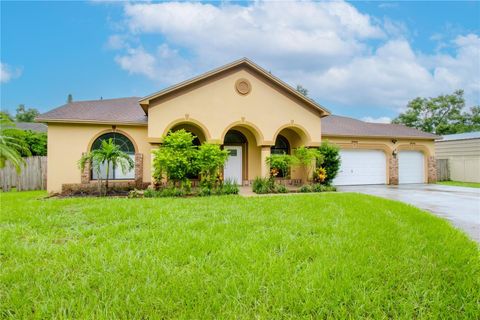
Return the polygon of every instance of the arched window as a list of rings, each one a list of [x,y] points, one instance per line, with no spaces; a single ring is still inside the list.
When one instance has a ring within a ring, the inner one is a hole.
[[[247,142],[247,140],[245,136],[240,132],[236,130],[229,130],[226,135],[224,139],[224,144],[242,144]]]
[[[290,152],[290,146],[288,141],[284,136],[280,135],[278,135],[275,142],[275,146],[271,147],[271,154],[289,154]]]
[[[129,155],[134,162],[135,160],[135,148],[131,140],[123,134],[115,132],[111,132],[102,135],[95,140],[92,145],[91,150],[95,150],[100,148],[102,141],[112,139],[115,144],[119,146],[121,150]],[[114,180],[131,180],[135,178],[135,170],[134,168],[124,174],[121,169],[122,168],[117,168],[110,164],[109,175],[109,179]],[[91,176],[92,180],[97,180],[100,176],[101,180],[106,178],[106,163],[102,164],[99,175],[95,170],[92,169]]]

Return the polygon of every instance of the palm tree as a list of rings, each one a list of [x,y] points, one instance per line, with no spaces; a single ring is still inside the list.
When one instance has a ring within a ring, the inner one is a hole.
[[[4,168],[7,160],[16,168],[17,173],[20,173],[21,167],[24,165],[24,161],[18,151],[24,148],[21,144],[16,137],[11,135],[12,130],[16,130],[14,125],[12,121],[8,118],[6,114],[0,112],[0,168]]]
[[[127,153],[123,152],[118,145],[114,143],[112,138],[109,139],[102,141],[99,149],[92,150],[92,151],[83,155],[78,162],[79,168],[83,171],[87,163],[90,163],[97,174],[99,178],[98,181],[100,190],[101,188],[102,181],[100,177],[101,168],[106,164],[105,191],[105,196],[108,191],[108,184],[111,164],[114,168],[119,166],[124,174],[129,170],[134,169],[134,162]]]

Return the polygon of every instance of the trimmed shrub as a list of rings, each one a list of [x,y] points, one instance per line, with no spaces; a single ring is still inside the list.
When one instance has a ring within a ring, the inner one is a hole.
[[[256,177],[253,182],[252,187],[253,192],[257,193],[258,194],[265,194],[274,192],[274,183],[273,179],[266,178]]]
[[[146,189],[143,194],[144,197],[147,198],[152,198],[157,196],[158,191],[153,189]]]
[[[128,194],[128,198],[143,198],[144,196],[144,192],[143,190],[139,190],[135,188],[136,189],[131,190]]]
[[[161,189],[157,190],[149,189],[145,190],[144,194],[143,194],[145,198],[162,197],[182,197],[188,195],[185,191],[179,188],[173,187],[168,187]]]
[[[327,176],[326,174],[326,170],[324,168],[320,167],[315,170],[313,175],[313,179],[315,183],[323,183],[325,180]]]
[[[312,192],[312,187],[309,185],[304,185],[300,187],[299,192],[304,193]]]
[[[224,181],[220,188],[221,192],[220,194],[227,195],[238,194],[239,192],[239,188],[238,184],[235,181],[228,179]]]
[[[275,191],[278,193],[287,193],[289,192],[288,188],[284,185],[280,184],[276,184],[278,185],[275,185]]]
[[[295,159],[291,155],[285,154],[273,154],[265,159],[270,168],[270,176],[273,177],[281,176],[286,178],[289,177],[291,164],[292,165],[294,163]]]
[[[299,190],[299,192],[307,193],[308,192],[316,192],[314,193],[325,192],[336,191],[336,188],[333,186],[329,186],[317,183],[318,184],[307,185],[303,185]]]
[[[201,178],[201,184],[202,188],[208,188],[212,191],[221,185],[220,169],[222,168],[227,160],[229,155],[227,150],[222,150],[219,145],[204,143],[199,147],[195,157],[194,165],[198,168]]]
[[[179,181],[184,182],[188,180],[188,175],[194,175],[198,173],[198,169],[195,165],[195,158],[197,149],[193,143],[195,136],[183,129],[173,132],[169,132],[160,148],[152,152],[155,156],[153,162],[154,170],[153,177],[157,182],[161,181],[164,176],[170,181],[177,182]]]
[[[339,147],[328,142],[329,141],[324,141],[318,149],[318,150],[323,157],[323,162],[321,163],[317,162],[317,167],[321,167],[325,168],[326,176],[323,182],[328,185],[330,185],[335,177],[336,177],[340,168],[341,160],[339,151]]]
[[[308,179],[312,178],[313,162],[315,161],[317,165],[323,163],[323,157],[320,153],[318,149],[314,149],[303,146],[295,149],[295,154],[296,162],[301,165],[304,169],[308,178]]]

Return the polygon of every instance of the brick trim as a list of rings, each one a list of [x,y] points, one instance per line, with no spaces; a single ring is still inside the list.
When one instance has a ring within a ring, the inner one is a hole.
[[[91,170],[91,166],[90,162],[87,162],[85,165],[84,169],[81,173],[81,182],[82,184],[86,184],[90,182],[91,178],[91,173],[90,175]],[[85,153],[81,154],[84,155],[85,155]]]
[[[389,184],[392,185],[398,185],[399,183],[398,157],[396,156],[391,156],[388,161],[389,165],[389,171],[388,169],[389,175]]]
[[[139,153],[135,153],[135,175],[134,177],[135,183],[138,187],[139,186],[143,184],[143,154]]]
[[[429,156],[428,159],[428,168],[427,172],[428,176],[428,183],[436,183],[437,179],[437,178],[436,160],[434,156]]]

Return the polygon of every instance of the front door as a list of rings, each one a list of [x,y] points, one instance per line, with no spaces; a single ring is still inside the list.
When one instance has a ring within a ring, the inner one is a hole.
[[[229,156],[224,168],[224,178],[225,180],[229,179],[236,182],[237,184],[242,185],[243,181],[242,174],[242,146],[224,146],[224,149],[229,152]]]

